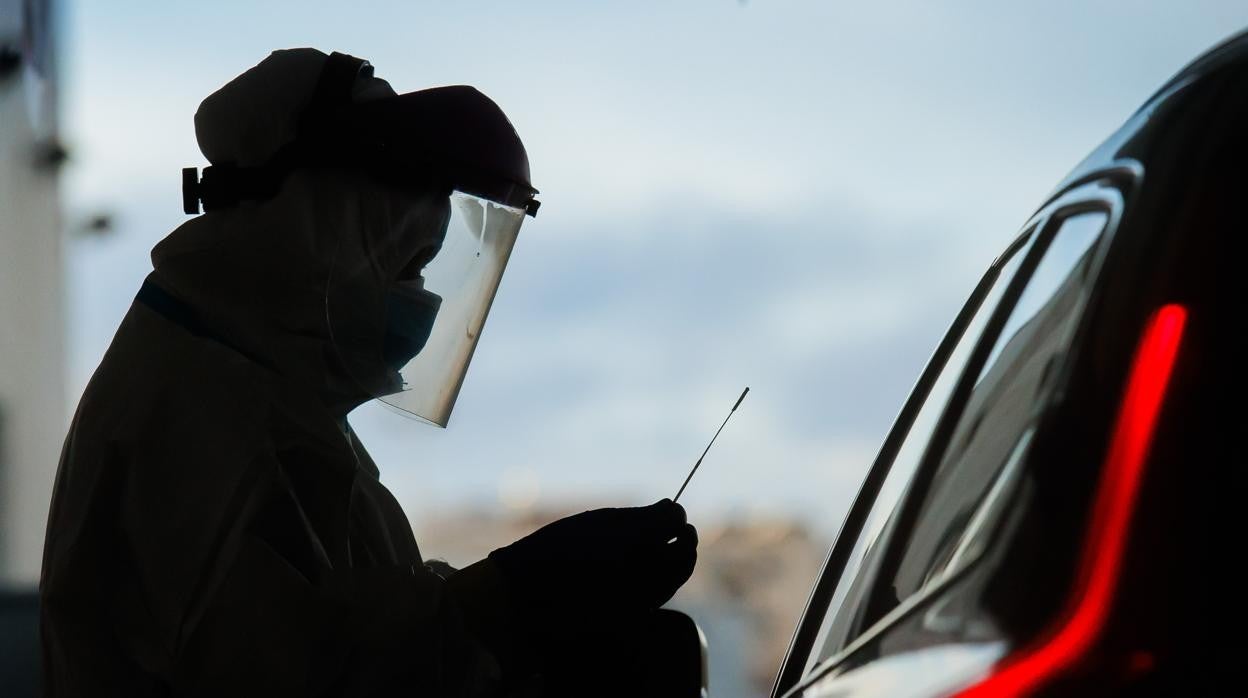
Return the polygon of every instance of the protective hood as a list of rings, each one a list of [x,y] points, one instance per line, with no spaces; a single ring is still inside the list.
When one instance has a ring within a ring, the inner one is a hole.
[[[449,208],[444,197],[429,196],[423,201],[412,201],[409,195],[382,188],[362,174],[325,170],[305,170],[290,175],[279,194],[268,201],[226,209],[188,221],[158,244],[152,254],[155,283],[192,308],[212,335],[283,377],[294,388],[311,391],[320,402],[340,416],[377,394],[373,387],[391,380],[382,367],[348,366],[335,344],[327,313],[327,292],[334,269],[383,263],[389,256],[364,253],[382,248],[395,228],[405,226],[435,229]],[[372,279],[357,278],[354,288],[337,288],[358,309],[357,318],[373,317],[374,322],[358,322],[353,329],[355,342],[383,345],[385,333],[384,314],[387,278],[395,278],[400,270],[397,264],[377,269]]]

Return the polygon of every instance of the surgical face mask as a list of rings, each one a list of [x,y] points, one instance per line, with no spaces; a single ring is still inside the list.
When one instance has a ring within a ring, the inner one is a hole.
[[[386,366],[397,373],[424,349],[432,331],[442,300],[439,296],[423,289],[423,279],[417,282],[401,283],[390,291],[386,300],[386,326],[383,349],[383,356]]]

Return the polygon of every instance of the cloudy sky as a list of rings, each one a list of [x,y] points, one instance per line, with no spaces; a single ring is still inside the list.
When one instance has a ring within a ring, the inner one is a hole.
[[[100,210],[116,214],[115,234],[70,243],[71,403],[85,384],[149,266],[149,248],[186,218],[180,212],[179,169],[202,164],[190,120],[201,98],[278,47],[311,46],[367,57],[399,92],[446,84],[474,84],[504,107],[526,144],[544,208],[522,233],[449,429],[439,431],[372,404],[357,411],[352,420],[412,517],[446,508],[581,499],[639,505],[672,494],[743,386],[752,390],[684,498],[693,517],[792,513],[833,531],[888,426],[940,334],[982,271],[1057,180],[1190,58],[1248,24],[1248,4],[1241,2],[1048,2],[884,2],[699,0],[684,2],[138,2],[77,0],[67,11],[65,122],[75,159],[66,177],[71,222]]]

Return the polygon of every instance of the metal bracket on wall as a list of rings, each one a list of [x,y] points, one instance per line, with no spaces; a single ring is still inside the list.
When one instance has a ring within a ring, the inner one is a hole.
[[[69,160],[70,154],[66,147],[60,142],[55,140],[40,143],[35,146],[33,157],[33,165],[38,171],[55,173]]]
[[[22,54],[15,46],[8,42],[0,43],[0,81],[5,80],[18,71],[22,63]]]

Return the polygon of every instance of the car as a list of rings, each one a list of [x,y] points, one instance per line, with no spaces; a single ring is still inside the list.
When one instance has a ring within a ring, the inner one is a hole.
[[[1233,447],[1242,370],[1231,349],[1242,315],[1240,240],[1248,233],[1248,33],[1233,37],[1184,68],[1058,184],[987,271],[941,340],[868,470],[812,591],[774,685],[773,698],[900,696],[1127,695],[1229,695],[1242,683],[1248,636],[1239,564],[1245,487],[1244,449]]]

